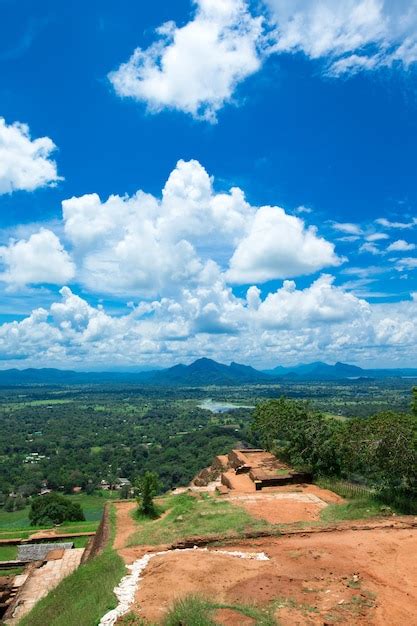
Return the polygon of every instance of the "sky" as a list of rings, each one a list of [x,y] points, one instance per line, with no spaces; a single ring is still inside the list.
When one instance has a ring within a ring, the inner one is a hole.
[[[344,361],[367,367],[417,367],[417,0],[185,0],[145,2],[98,0],[58,3],[48,0],[0,1],[0,368],[57,367],[77,370],[167,366],[205,356],[224,362],[236,361],[263,368],[314,361]]]

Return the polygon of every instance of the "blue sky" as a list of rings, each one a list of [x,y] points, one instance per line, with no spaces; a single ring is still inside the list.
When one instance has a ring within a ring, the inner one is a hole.
[[[312,360],[343,360],[365,365],[416,365],[417,262],[416,111],[417,9],[413,1],[351,0],[335,4],[329,0],[268,0],[253,4],[240,0],[209,0],[143,3],[99,1],[58,7],[54,2],[0,0],[2,19],[0,26],[0,352],[2,367],[44,365],[79,369],[184,362],[202,355],[266,366]]]

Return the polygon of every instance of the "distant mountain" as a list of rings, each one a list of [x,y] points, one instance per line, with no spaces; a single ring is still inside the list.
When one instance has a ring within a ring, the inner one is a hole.
[[[392,377],[417,377],[417,369],[410,368],[388,369],[364,369],[360,367],[349,364],[338,362],[334,365],[327,364],[323,362],[315,362],[307,364],[301,364],[296,366],[290,367],[277,366],[276,368],[263,372],[274,378],[284,378],[288,380],[307,380],[316,381],[371,378],[378,379]]]
[[[69,370],[49,369],[27,369],[23,370],[13,369],[0,371],[0,385],[4,386],[25,385],[66,385],[89,384],[140,384],[174,386],[238,385],[249,383],[271,382],[271,377],[248,366],[232,363],[229,367],[207,358],[201,358],[189,365],[178,364],[168,369],[137,372],[78,372]]]
[[[217,385],[235,385],[253,383],[270,382],[270,376],[264,373],[260,372],[249,366],[241,365],[233,362],[228,366],[207,358],[200,358],[188,366],[181,364],[160,372],[154,373],[148,381],[156,384],[175,385],[194,386]]]
[[[14,369],[4,370],[0,370],[0,386],[31,385],[68,385],[87,384],[122,383],[136,383],[146,381],[150,376],[155,374],[155,372],[142,372],[138,373],[120,372],[79,372],[68,370],[64,370],[49,368],[37,369],[32,368],[22,370]]]
[[[269,384],[287,381],[330,381],[367,378],[371,379],[396,378],[404,377],[417,378],[417,368],[381,369],[365,369],[352,365],[339,362],[333,365],[322,362],[316,362],[289,367],[279,366],[271,370],[261,372],[252,367],[232,362],[229,366],[207,358],[200,358],[189,365],[179,364],[167,369],[148,371],[134,371],[80,372],[48,368],[42,369],[35,368],[20,370],[16,369],[0,370],[0,386],[35,385],[78,385],[101,384],[136,384],[160,386],[195,386],[220,385]]]

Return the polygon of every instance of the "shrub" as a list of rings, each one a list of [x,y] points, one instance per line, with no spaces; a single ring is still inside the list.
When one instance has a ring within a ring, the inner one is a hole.
[[[32,502],[29,514],[29,518],[32,526],[37,525],[42,525],[59,524],[65,521],[81,521],[86,520],[80,505],[72,502],[70,499],[59,494],[51,493],[37,498]]]
[[[13,512],[21,510],[25,508],[26,504],[26,500],[21,496],[16,496],[18,497],[8,497],[4,505],[4,510],[8,512]]]

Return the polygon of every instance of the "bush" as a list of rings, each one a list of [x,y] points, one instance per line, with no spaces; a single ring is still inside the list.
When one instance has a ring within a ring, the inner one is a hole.
[[[65,521],[84,521],[85,519],[83,512],[80,505],[72,502],[70,499],[58,494],[52,493],[37,498],[32,502],[29,514],[29,518],[32,526],[37,525],[41,525],[60,524]]]
[[[26,504],[26,500],[21,496],[16,496],[18,497],[8,497],[4,505],[4,510],[7,512],[13,512],[21,510],[25,508]]]

